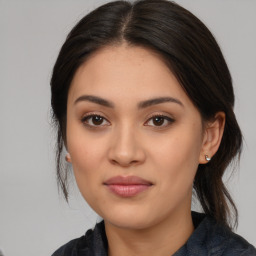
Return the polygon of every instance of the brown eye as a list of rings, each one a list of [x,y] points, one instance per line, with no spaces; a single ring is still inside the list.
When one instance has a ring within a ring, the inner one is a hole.
[[[95,116],[91,117],[91,120],[94,125],[101,125],[102,124],[104,119],[100,116]]]
[[[152,118],[153,124],[156,126],[162,126],[165,120],[164,117],[159,116],[155,116],[157,117]]]
[[[157,115],[152,117],[146,122],[146,124],[144,125],[148,126],[157,127],[161,128],[166,127],[169,125],[171,125],[175,120],[167,116]]]
[[[83,121],[81,122],[88,126],[94,127],[101,126],[105,126],[109,125],[109,122],[103,117],[99,115],[91,115],[83,117],[81,121]]]

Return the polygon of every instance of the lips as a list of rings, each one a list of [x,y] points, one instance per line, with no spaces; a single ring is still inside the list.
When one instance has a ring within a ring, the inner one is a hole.
[[[141,193],[150,188],[153,184],[150,182],[139,177],[135,176],[125,176],[127,177],[121,176],[117,176],[111,178],[107,180],[104,184],[111,192],[121,197],[133,197]]]

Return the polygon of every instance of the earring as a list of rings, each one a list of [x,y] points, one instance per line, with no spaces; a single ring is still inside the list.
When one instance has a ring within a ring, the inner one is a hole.
[[[211,159],[208,155],[205,155],[205,160],[209,162]]]
[[[71,158],[69,153],[67,153],[65,157],[66,162],[71,162]]]

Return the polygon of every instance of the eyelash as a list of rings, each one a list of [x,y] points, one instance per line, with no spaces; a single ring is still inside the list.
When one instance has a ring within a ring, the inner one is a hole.
[[[165,121],[163,122],[167,121],[168,123],[164,125],[158,126],[156,125],[152,127],[154,127],[159,129],[167,127],[176,121],[172,118],[168,116],[166,116],[162,114],[155,114],[150,117],[149,118],[145,123],[149,123],[151,120],[153,123],[153,119],[156,118],[161,118]],[[151,125],[147,125],[145,126],[149,126]]]
[[[94,117],[98,117],[103,119],[103,122],[106,121],[109,123],[110,123],[106,118],[101,115],[97,114],[89,114],[84,116],[83,116],[81,120],[81,122],[85,125],[90,128],[99,128],[103,126],[109,126],[107,125],[95,125],[89,124],[88,120]]]
[[[97,114],[89,114],[87,115],[86,115],[81,118],[81,122],[88,127],[93,129],[94,128],[99,128],[107,126],[111,125],[110,124],[110,123],[106,118],[101,115]],[[151,126],[159,129],[164,128],[170,125],[176,121],[173,118],[166,116],[162,114],[155,114],[153,115],[147,119],[148,120],[144,123],[146,127],[147,126]],[[107,122],[109,124],[105,124],[103,125],[101,124],[97,125],[89,124],[88,120],[89,120],[94,117],[98,117],[103,119],[103,122]],[[166,120],[168,123],[164,125],[156,126],[158,125],[150,125],[146,124],[150,122],[151,121],[152,121],[152,123],[154,118],[163,118],[164,123]]]

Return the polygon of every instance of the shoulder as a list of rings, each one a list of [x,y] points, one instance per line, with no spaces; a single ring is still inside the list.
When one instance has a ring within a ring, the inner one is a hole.
[[[84,250],[84,251],[88,251],[89,247],[88,244],[88,240],[90,240],[90,235],[88,235],[88,231],[87,231],[86,235],[79,237],[81,238],[74,239],[70,241],[62,246],[51,255],[54,256],[77,256],[79,251]],[[93,230],[88,230],[90,231],[92,231]],[[90,255],[89,253],[88,255]]]
[[[256,256],[256,250],[253,245],[252,245],[242,237],[232,231],[227,227],[220,224],[218,224],[213,220],[208,219],[208,238],[209,238],[208,242],[209,248],[211,252],[211,255],[228,256]]]
[[[197,255],[220,256],[256,256],[256,249],[248,242],[245,239],[231,231],[231,229],[226,226],[216,222],[213,218],[203,214],[192,212],[192,216],[195,230],[187,242],[178,252],[175,256],[188,255]]]
[[[80,238],[74,239],[70,241],[62,246],[51,255],[54,256],[85,256],[100,255],[104,256],[106,253],[106,242],[105,233],[104,222],[102,221],[96,225],[94,229],[91,229],[87,231],[85,235],[81,236]]]
[[[223,256],[256,256],[256,250],[254,246],[252,245],[242,237],[237,234],[234,233],[230,231],[228,232],[227,232],[225,245],[223,249]]]
[[[75,250],[76,250],[77,244],[82,237],[77,239],[72,240],[64,245],[62,246],[51,255],[54,256],[60,256],[71,255],[69,256],[75,255],[74,249]]]

